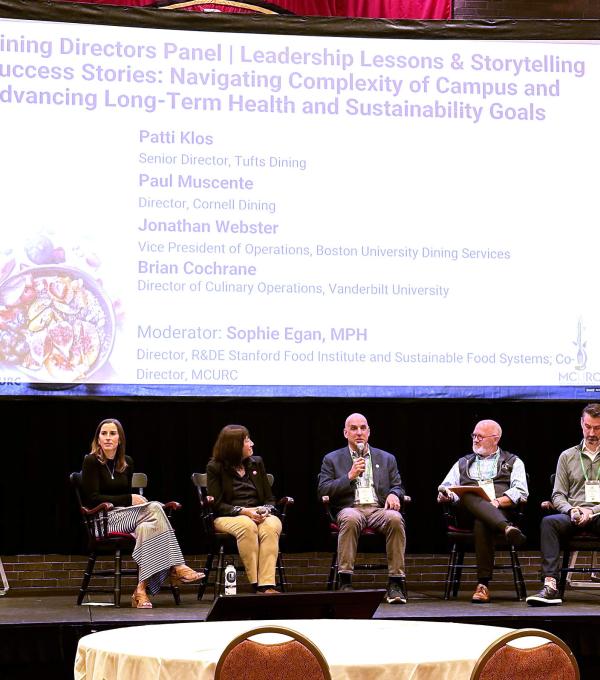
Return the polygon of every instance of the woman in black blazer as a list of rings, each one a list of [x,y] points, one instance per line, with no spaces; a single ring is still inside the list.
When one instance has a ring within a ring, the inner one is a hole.
[[[275,512],[275,502],[262,459],[253,455],[253,444],[246,427],[239,425],[227,425],[221,431],[214,445],[212,457],[207,466],[207,490],[209,495],[214,497],[215,519],[215,529],[235,536],[239,553],[249,581],[259,593],[277,593],[275,586],[275,571],[282,525]]]

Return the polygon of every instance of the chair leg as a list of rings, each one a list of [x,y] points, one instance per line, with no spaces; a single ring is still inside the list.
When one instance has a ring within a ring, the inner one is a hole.
[[[198,588],[197,599],[201,600],[204,594],[206,588],[208,584],[209,577],[212,570],[214,555],[211,551],[207,555],[207,557],[204,569],[205,578],[200,581]]]
[[[514,546],[510,545],[510,553],[513,576],[517,598],[520,601],[524,601],[527,595],[526,589],[519,558],[518,553]]]
[[[121,593],[122,570],[121,567],[121,549],[116,549],[114,557],[115,570],[114,581],[114,607],[120,607]]]
[[[452,592],[455,599],[458,595],[459,590],[462,576],[462,572],[464,564],[464,550],[458,550],[456,563],[454,568],[453,587]]]
[[[327,590],[337,590],[337,549],[335,549],[333,553],[332,558],[327,584]]]
[[[287,592],[288,586],[285,573],[285,569],[283,561],[282,553],[279,553],[277,559],[277,569],[279,580],[279,586],[282,592]]]
[[[176,605],[180,605],[180,590],[178,586],[172,585],[171,584],[170,589],[172,594]]]
[[[561,600],[564,596],[569,565],[570,557],[570,551],[565,548],[563,552],[563,558],[562,567],[560,571],[558,589]]]
[[[225,566],[224,547],[221,545],[219,549],[218,556],[216,572],[216,576],[214,590],[214,598],[221,594],[221,593],[224,588],[224,570]]]
[[[88,588],[91,577],[93,573],[96,560],[97,556],[94,552],[89,555],[88,561],[78,596],[77,601],[77,605],[81,605]]]
[[[455,571],[456,566],[457,554],[456,546],[457,545],[453,544],[450,554],[449,559],[444,594],[444,599],[449,601],[451,592],[452,585],[454,581]]]
[[[568,565],[568,569],[574,569],[576,566],[579,551],[572,551],[569,558]],[[566,574],[565,585],[571,586],[572,581],[574,572],[568,571]]]

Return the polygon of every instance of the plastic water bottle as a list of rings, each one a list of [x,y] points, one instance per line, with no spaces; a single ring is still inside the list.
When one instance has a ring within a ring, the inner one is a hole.
[[[225,595],[235,595],[237,591],[237,575],[235,566],[233,563],[229,563],[225,568],[224,572],[225,588]]]

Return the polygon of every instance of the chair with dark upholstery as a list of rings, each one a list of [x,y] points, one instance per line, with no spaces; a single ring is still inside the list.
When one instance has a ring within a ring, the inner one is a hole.
[[[254,680],[298,680],[332,680],[328,664],[324,656],[317,646],[305,636],[293,630],[279,626],[265,626],[249,630],[233,639],[227,646],[219,658],[214,675],[214,680],[232,680],[243,678]],[[260,642],[249,638],[265,634],[275,634],[289,638],[281,642]]]
[[[589,531],[584,526],[573,534],[569,539],[562,542],[561,547],[563,551],[563,556],[558,585],[559,597],[563,599],[567,584],[573,588],[600,588],[600,566],[598,559],[600,552],[600,537]],[[547,514],[555,514],[557,511],[551,501],[542,501],[542,510]],[[576,564],[580,553],[586,553],[590,555],[589,562]],[[571,578],[574,573],[589,574],[589,579],[575,580]],[[555,474],[551,474],[551,487],[554,487]]]
[[[214,526],[213,499],[207,492],[207,473],[192,473],[192,480],[197,492],[199,504],[201,528],[206,544],[207,556],[204,571],[207,577],[200,582],[197,598],[201,600],[208,585],[214,586],[214,598],[224,592],[224,572],[228,556],[239,556],[235,537],[226,533],[216,531]],[[279,541],[280,551],[278,555],[276,568],[277,572],[277,587],[284,593],[289,587],[286,579],[282,549],[285,545],[286,535],[287,511],[295,503],[293,498],[286,496],[277,501],[278,515],[282,524],[282,530]],[[267,474],[270,485],[273,485],[274,479],[273,474]],[[213,571],[213,564],[216,555],[218,563]],[[214,572],[214,578],[210,580],[211,572]],[[239,564],[239,568],[243,568],[243,565]]]
[[[577,662],[571,650],[561,639],[550,633],[539,629],[522,629],[507,633],[499,638],[488,647],[478,659],[469,680],[513,680],[517,678],[527,678],[527,680],[579,680],[580,676]],[[510,644],[513,640],[526,637],[542,638],[535,647],[517,647]]]
[[[87,535],[88,549],[88,560],[77,599],[77,604],[81,605],[86,594],[95,593],[112,593],[114,606],[120,607],[122,576],[138,575],[137,568],[122,569],[122,556],[131,554],[136,541],[132,534],[108,531],[108,512],[113,509],[112,503],[102,503],[93,508],[88,508],[82,503],[81,488],[81,472],[73,472],[70,476],[70,481],[74,491]],[[142,496],[147,485],[147,476],[143,473],[134,473],[131,487]],[[95,569],[98,556],[113,557],[113,565],[104,569]],[[180,504],[172,501],[164,505],[165,512],[170,520],[173,512],[181,508]],[[89,586],[92,578],[112,579],[111,585]],[[180,595],[178,587],[169,585],[176,604],[180,604]]]
[[[477,570],[477,565],[464,564],[465,553],[474,551],[474,535],[471,522],[464,519],[451,502],[439,502],[442,509],[448,543],[450,552],[444,592],[444,599],[448,600],[452,597],[457,597],[460,586],[463,570]],[[509,544],[504,534],[500,532],[496,536],[495,546],[496,550],[508,551],[511,562],[500,562],[495,559],[494,564],[494,570],[511,570],[513,578],[517,599],[522,602],[527,596],[525,583],[519,558],[518,549],[513,545]],[[522,501],[515,508],[511,521],[518,526],[522,525],[526,502]]]
[[[327,584],[327,590],[337,590],[339,586],[338,565],[338,555],[337,551],[339,531],[339,526],[335,515],[332,509],[329,496],[321,496],[323,515],[330,541],[330,549],[332,554]],[[357,554],[381,555],[386,553],[385,535],[368,527],[361,532],[358,544]],[[372,561],[357,561],[354,566],[354,571],[377,571],[388,572],[388,565],[387,560],[378,560]],[[403,516],[411,501],[410,496],[404,496],[401,500],[401,511]]]

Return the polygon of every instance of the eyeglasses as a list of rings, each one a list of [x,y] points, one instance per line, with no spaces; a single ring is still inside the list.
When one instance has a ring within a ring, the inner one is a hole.
[[[476,441],[483,440],[483,439],[496,437],[499,436],[495,434],[493,435],[483,435],[475,433],[473,433],[469,436],[471,436],[472,440]]]

